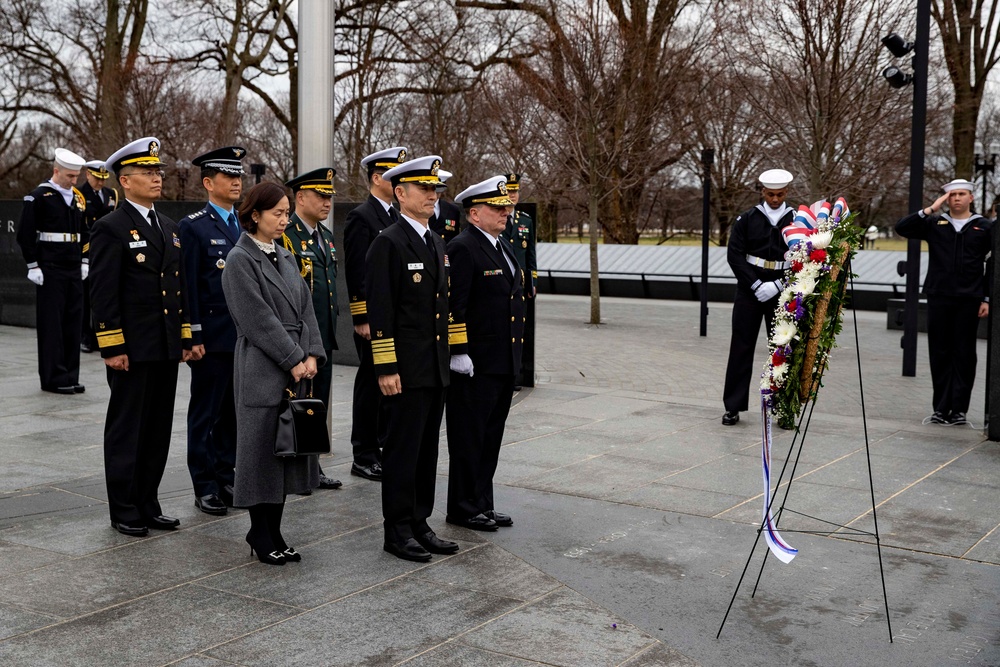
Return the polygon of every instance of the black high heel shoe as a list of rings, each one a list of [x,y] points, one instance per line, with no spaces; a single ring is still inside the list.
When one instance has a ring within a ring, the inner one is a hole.
[[[292,547],[287,547],[281,552],[284,556],[286,561],[293,562],[299,562],[302,560],[302,556]]]
[[[286,561],[285,554],[281,551],[275,550],[265,553],[251,541],[252,529],[245,538],[250,547],[252,557],[255,551],[257,552],[257,557],[260,562],[266,564],[283,566]]]

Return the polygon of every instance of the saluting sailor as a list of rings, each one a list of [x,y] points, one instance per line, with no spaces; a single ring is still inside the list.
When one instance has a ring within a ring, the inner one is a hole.
[[[989,296],[993,262],[986,263],[993,247],[994,222],[972,212],[974,184],[964,179],[956,179],[943,186],[944,194],[928,207],[901,219],[894,228],[901,236],[927,241],[930,261],[923,287],[927,297],[927,339],[933,389],[931,422],[939,424],[967,425],[967,414],[976,373],[978,319],[989,316]],[[949,213],[939,212],[947,202]]]
[[[96,223],[92,231],[92,298],[99,347],[107,369],[110,394],[104,434],[105,469],[111,522],[114,529],[128,536],[146,536],[148,529],[171,530],[179,525],[178,519],[163,515],[157,496],[168,455],[179,362],[198,358],[193,352],[178,225],[154,209],[154,203],[161,195],[164,163],[159,158],[160,142],[154,137],[146,137],[124,146],[107,159],[124,192],[125,203]]]
[[[96,221],[116,208],[118,204],[118,194],[113,188],[104,186],[110,175],[103,160],[93,160],[85,163],[85,182],[81,185],[80,190],[84,197],[86,204],[84,215],[84,220],[88,233]],[[90,295],[90,284],[88,279],[83,279],[83,317],[81,345],[81,351],[88,353],[98,349],[93,325]]]
[[[381,393],[385,426],[382,497],[384,524],[384,550],[402,559],[423,562],[431,559],[431,553],[448,554],[459,551],[458,544],[438,538],[426,521],[433,511],[440,426],[446,390],[449,383],[448,325],[448,272],[444,241],[427,227],[435,204],[441,158],[433,155],[414,159],[385,172],[400,207],[400,221],[379,234],[372,243],[366,258],[367,309],[375,371]]]
[[[336,338],[336,322],[339,311],[336,282],[338,263],[333,232],[322,223],[328,219],[332,206],[332,198],[335,193],[333,181],[336,171],[331,167],[324,167],[301,174],[284,184],[293,191],[294,211],[283,236],[283,244],[294,256],[300,268],[300,273],[310,289],[313,305],[327,358],[331,358],[332,351],[338,349]],[[328,405],[331,398],[333,364],[327,363],[320,366],[313,382],[313,395]],[[326,476],[320,468],[319,488],[336,489],[342,486],[342,481]]]
[[[27,279],[36,284],[36,317],[38,356],[38,369],[42,390],[62,394],[82,393],[85,389],[79,382],[80,347],[83,315],[83,281],[88,275],[89,232],[84,220],[86,204],[82,193],[74,187],[85,162],[79,155],[62,148],[56,148],[54,157],[52,177],[25,197],[16,237],[28,269]]]
[[[344,234],[345,266],[350,311],[354,327],[353,339],[360,360],[353,387],[351,439],[353,454],[352,475],[376,481],[382,480],[381,453],[381,440],[379,428],[379,409],[381,394],[374,371],[367,306],[366,271],[366,255],[373,240],[384,230],[398,220],[398,212],[392,207],[393,195],[391,182],[383,177],[386,172],[404,162],[407,156],[407,147],[398,146],[370,154],[361,161],[362,168],[366,169],[369,195],[365,202],[351,210],[347,215]]]
[[[762,202],[738,216],[732,226],[728,246],[727,259],[737,281],[737,285],[732,314],[732,332],[723,397],[725,412],[722,418],[722,425],[735,425],[739,420],[739,412],[748,410],[750,382],[755,375],[754,354],[762,320],[766,322],[768,336],[772,329],[778,297],[783,288],[784,272],[788,265],[784,258],[787,247],[781,235],[781,229],[791,223],[795,211],[785,203],[789,183],[793,180],[792,174],[782,169],[771,169],[759,175]]]
[[[236,330],[228,308],[222,286],[222,277],[228,254],[242,234],[234,208],[242,194],[243,160],[246,154],[244,147],[228,146],[211,151],[192,159],[193,165],[201,169],[201,181],[208,194],[208,202],[203,209],[182,219],[179,226],[188,297],[193,350],[202,355],[201,360],[190,362],[191,378],[187,423],[188,467],[193,486],[196,508],[211,515],[224,515],[232,504],[236,445],[236,422],[233,388],[233,370]]]

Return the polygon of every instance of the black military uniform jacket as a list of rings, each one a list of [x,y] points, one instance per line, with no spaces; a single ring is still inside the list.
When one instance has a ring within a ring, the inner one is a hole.
[[[454,204],[441,199],[438,203],[439,214],[431,216],[428,222],[430,229],[441,237],[445,241],[446,245],[453,239],[458,236],[462,226],[462,211]]]
[[[283,239],[284,247],[293,254],[300,268],[300,273],[310,288],[314,309],[320,330],[324,348],[328,350],[339,349],[336,342],[336,320],[339,313],[336,284],[338,265],[333,233],[322,224],[317,224],[325,247],[320,252],[316,247],[314,238],[300,218],[293,214],[286,229]]]
[[[452,285],[450,297],[449,336],[450,354],[467,354],[471,357],[475,373],[513,375],[521,369],[521,355],[525,317],[525,273],[519,266],[509,242],[500,238],[501,247],[514,268],[514,276],[504,258],[500,256],[489,237],[473,225],[468,225],[447,247]]]
[[[367,201],[351,210],[347,215],[344,233],[344,246],[346,279],[352,319],[355,326],[368,322],[366,279],[366,256],[373,240],[384,230],[392,224],[392,220],[382,203],[373,195],[369,195]]]
[[[992,275],[984,274],[984,265],[993,248],[994,222],[974,213],[960,231],[956,231],[947,213],[924,216],[922,210],[899,220],[894,229],[903,237],[928,241],[929,263],[923,287],[928,296],[942,296],[988,298]]]
[[[42,183],[24,198],[24,204],[16,235],[16,239],[28,268],[51,266],[66,268],[80,267],[89,249],[89,230],[84,222],[85,200],[80,191],[73,187],[73,199],[68,206],[62,195],[47,183]],[[75,235],[75,241],[48,241],[40,240],[39,234]]]
[[[109,187],[102,187],[99,191],[95,191],[91,186],[89,182],[84,182],[80,189],[86,203],[84,215],[85,222],[88,230],[91,229],[96,221],[105,215],[116,209],[118,205],[118,195],[116,191]],[[102,193],[104,198],[101,198]]]
[[[435,248],[432,255],[425,242],[403,217],[375,238],[367,254],[365,283],[368,288],[368,319],[370,326],[375,375],[400,374],[402,389],[443,387],[449,385],[448,308],[448,269],[446,265],[445,245],[438,235],[430,234]]]
[[[233,231],[211,204],[207,203],[204,208],[182,219],[179,225],[179,232],[186,284],[188,288],[187,301],[192,338],[192,345],[204,345],[207,352],[234,352],[237,338],[236,329],[228,308],[222,286],[222,276],[229,253],[239,239],[240,234]]]
[[[537,284],[536,238],[534,222],[530,216],[520,211],[516,211],[508,222],[502,236],[509,241],[514,250],[515,255],[520,266],[526,273],[526,277],[530,279],[532,288]]]
[[[736,278],[738,288],[751,292],[762,282],[784,279],[784,257],[787,247],[781,234],[781,229],[791,223],[796,212],[790,207],[774,226],[761,208],[766,204],[761,204],[737,216],[732,226],[728,245],[727,260]]]
[[[162,233],[158,233],[127,200],[121,207],[101,219],[95,224],[91,238],[92,265],[90,274],[95,330],[102,357],[106,358],[127,353],[130,362],[180,360],[183,349],[190,349],[192,344],[188,312],[185,304],[184,279],[178,226],[170,218],[157,214]]]

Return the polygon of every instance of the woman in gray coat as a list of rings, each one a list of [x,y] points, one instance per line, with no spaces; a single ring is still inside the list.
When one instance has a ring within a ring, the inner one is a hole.
[[[289,381],[310,380],[326,359],[310,293],[291,254],[274,240],[280,239],[288,222],[289,202],[283,188],[273,183],[261,183],[251,188],[239,210],[240,223],[246,231],[228,255],[221,282],[237,332],[234,365],[234,392],[237,422],[237,449],[234,490],[234,506],[248,508],[252,524],[246,540],[262,562],[274,565],[301,560],[301,555],[286,544],[279,530],[286,494],[304,492],[318,485],[318,457],[275,457],[274,452],[279,408]]]

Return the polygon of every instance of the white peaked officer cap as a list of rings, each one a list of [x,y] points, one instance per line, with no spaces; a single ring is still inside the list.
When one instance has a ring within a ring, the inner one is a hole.
[[[363,158],[361,162],[361,166],[371,170],[378,168],[390,169],[397,166],[405,161],[407,157],[407,149],[404,145],[391,148],[373,153]]]
[[[159,159],[160,143],[156,137],[146,137],[134,141],[122,147],[106,160],[106,165],[118,175],[125,166],[150,167],[158,167],[167,166]]]
[[[447,188],[446,181],[453,176],[452,172],[440,169],[438,173],[438,179],[442,182],[440,186],[439,184],[436,189],[439,191],[443,191]]]
[[[56,148],[54,154],[54,161],[61,168],[69,170],[82,170],[85,164],[85,159],[73,152],[62,148]]]
[[[467,188],[456,196],[455,200],[467,209],[479,204],[485,204],[491,206],[514,206],[513,202],[509,197],[507,179],[504,175],[497,175]]]
[[[771,169],[762,173],[759,177],[759,181],[763,187],[774,190],[785,188],[794,178],[792,174],[784,169]]]
[[[954,190],[966,190],[973,194],[975,186],[975,184],[965,179],[954,179],[943,186],[943,192],[949,193]]]
[[[103,160],[92,160],[85,163],[85,166],[90,173],[97,178],[102,179],[107,179],[110,175]]]
[[[391,181],[393,187],[407,183],[414,183],[437,186],[443,184],[439,177],[441,162],[441,157],[436,155],[429,155],[410,160],[390,169],[383,174],[382,178]]]

